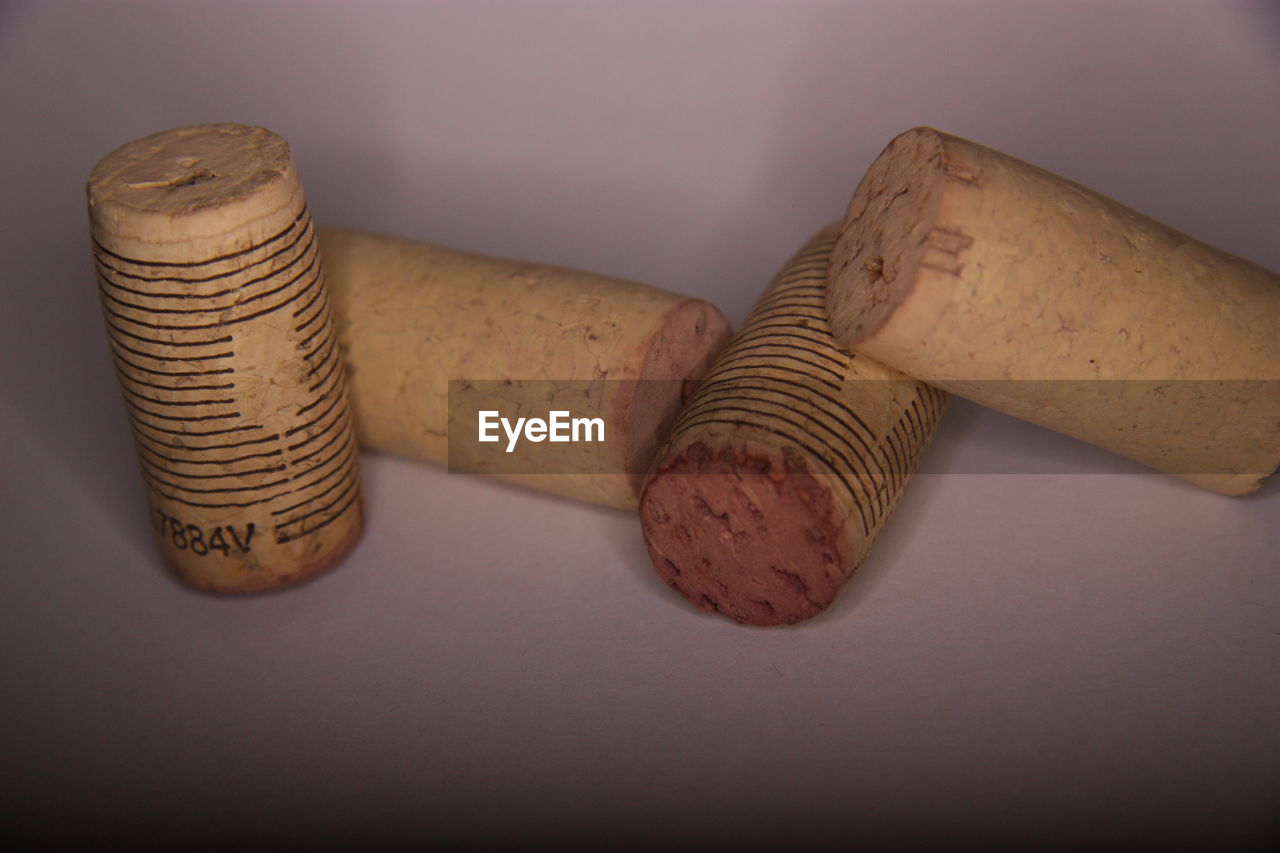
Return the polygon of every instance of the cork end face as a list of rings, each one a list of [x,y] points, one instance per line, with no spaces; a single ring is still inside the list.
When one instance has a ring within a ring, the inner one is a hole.
[[[719,613],[741,623],[762,626],[786,625],[821,613],[836,597],[846,578],[836,527],[832,522],[832,495],[825,483],[806,472],[798,459],[791,464],[744,446],[712,448],[695,442],[657,471],[646,486],[639,505],[643,531],[653,565],[664,581],[701,609]]]
[[[915,128],[896,137],[873,163],[856,190],[845,217],[833,254],[827,284],[827,303],[831,332],[839,344],[852,348],[878,330],[910,292],[921,269],[921,262],[938,216],[946,167],[944,135],[930,128]]]
[[[682,409],[693,385],[703,377],[730,340],[732,330],[727,320],[715,306],[704,301],[690,299],[680,303],[667,312],[659,326],[643,346],[643,359],[633,395],[625,401],[628,443],[626,452],[628,476],[634,496],[638,497],[657,449]]]
[[[226,123],[182,127],[163,131],[127,143],[101,159],[89,177],[87,191],[91,204],[115,206],[135,212],[161,213],[171,216],[187,215],[231,203],[260,191],[263,186],[280,181],[293,169],[289,144],[281,137],[265,128]]]
[[[98,238],[128,246],[133,241],[149,246],[165,240],[197,240],[223,232],[234,222],[242,225],[294,204],[300,188],[287,141],[267,129],[236,124],[211,124],[170,129],[127,143],[99,160],[86,185],[92,227]],[[148,257],[146,250],[131,249],[134,253]],[[188,259],[174,257],[173,262],[181,263]]]

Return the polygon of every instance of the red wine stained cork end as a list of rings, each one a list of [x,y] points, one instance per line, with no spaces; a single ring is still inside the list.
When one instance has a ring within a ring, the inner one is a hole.
[[[818,614],[833,601],[846,580],[832,510],[832,490],[810,473],[799,455],[783,451],[781,455],[742,445],[720,445],[714,450],[700,442],[691,444],[654,473],[643,494],[640,507],[646,541],[653,564],[665,582],[703,610],[717,612],[739,622],[762,626],[789,624]]]
[[[669,310],[654,333],[642,344],[640,355],[640,374],[635,393],[622,402],[617,422],[628,424],[627,472],[635,497],[639,496],[658,447],[680,413],[692,386],[709,371],[711,365],[730,340],[732,331],[727,321],[715,306],[700,300],[689,299],[681,302]]]

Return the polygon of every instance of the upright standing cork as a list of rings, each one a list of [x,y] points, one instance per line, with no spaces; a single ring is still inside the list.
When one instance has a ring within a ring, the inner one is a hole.
[[[930,129],[918,128],[897,136],[873,164],[854,195],[832,263],[828,303],[833,334],[840,343],[969,399],[1104,447],[1225,494],[1251,493],[1280,461],[1280,278],[1270,271],[1189,238],[1091,190],[989,148]]]
[[[641,499],[640,516],[653,565],[663,579],[699,607],[754,625],[786,624],[815,615],[830,604],[864,558],[890,516],[934,432],[946,395],[863,356],[851,355],[835,346],[827,327],[823,289],[837,232],[834,226],[815,236],[783,269],[700,386],[660,451]]]
[[[537,489],[610,506],[632,509],[658,443],[680,410],[687,381],[699,378],[728,340],[730,329],[722,314],[711,304],[637,283],[550,266],[480,256],[406,240],[335,229],[321,229],[320,242],[332,288],[339,333],[346,346],[358,432],[362,445],[429,462],[449,462],[453,469],[483,473]],[[478,443],[477,412],[486,408],[508,417],[546,418],[551,410],[602,418],[605,440],[599,443],[523,443],[518,453],[504,453],[506,442]]]
[[[286,142],[270,131],[230,123],[174,129],[128,143],[99,161],[87,187],[94,257],[110,343],[148,489],[155,527],[167,561],[192,585],[217,592],[253,592],[295,583],[334,565],[358,540],[363,522],[355,440],[349,410],[340,348],[334,336],[322,266],[301,186]]]

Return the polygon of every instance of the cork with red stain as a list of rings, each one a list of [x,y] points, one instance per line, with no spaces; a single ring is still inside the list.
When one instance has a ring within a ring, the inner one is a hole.
[[[840,344],[982,405],[1100,446],[1218,493],[1236,496],[1255,492],[1280,463],[1280,275],[1181,233],[1086,187],[985,146],[929,128],[915,128],[896,137],[871,166],[852,198],[831,266],[826,300],[833,336]]]
[[[881,364],[837,348],[825,323],[824,284],[838,229],[831,227],[819,233],[784,267],[697,390],[659,453],[639,503],[643,530],[653,565],[665,582],[699,607],[754,626],[788,624],[817,615],[830,605],[865,558],[893,509],[934,432],[946,395]]]
[[[633,511],[655,451],[681,410],[685,384],[703,376],[730,338],[729,323],[712,304],[635,282],[546,265],[478,255],[398,238],[326,227],[319,236],[337,327],[351,378],[351,402],[360,443],[364,447],[497,478],[537,490]],[[501,444],[476,442],[475,410],[493,408],[507,417],[546,417],[550,410],[563,409],[577,416],[600,416],[609,426],[601,443],[538,443],[536,453],[504,453]]]

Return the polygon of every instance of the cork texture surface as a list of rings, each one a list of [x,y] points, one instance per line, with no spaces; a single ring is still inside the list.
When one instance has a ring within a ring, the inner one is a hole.
[[[339,334],[345,344],[352,381],[352,399],[362,443],[367,447],[466,470],[486,471],[473,443],[459,437],[476,432],[474,420],[450,414],[490,406],[510,417],[541,416],[555,409],[602,416],[607,426],[604,443],[589,460],[581,460],[578,446],[542,445],[524,466],[506,466],[494,474],[528,487],[622,508],[634,508],[642,477],[662,435],[682,407],[684,381],[700,378],[729,338],[728,323],[709,303],[633,282],[556,267],[485,257],[406,240],[337,229],[322,229],[320,241],[333,293]],[[485,405],[472,401],[495,392]]]
[[[1078,184],[981,145],[924,127],[897,136],[867,172],[852,200],[832,269],[829,301],[833,334],[841,343],[971,400],[1094,443],[1227,495],[1254,492],[1280,460],[1280,277],[1255,264],[1204,244]]]
[[[292,585],[332,566],[355,544],[363,525],[361,492],[340,347],[334,335],[322,265],[310,216],[285,140],[261,128],[209,124],[165,131],[125,145],[101,160],[89,179],[88,192],[94,262],[111,354],[131,424],[150,504],[153,528],[168,563],[190,584],[212,591],[243,594]]]
[[[269,127],[289,140],[315,222],[621,277],[714,303],[739,327],[778,268],[821,224],[839,218],[860,178],[895,133],[925,123],[1042,165],[1236,256],[1280,270],[1280,54],[1274,5],[1260,0],[887,1],[769,0],[224,2],[13,0],[0,4],[0,147],[6,161],[0,240],[0,734],[5,835],[21,849],[375,849],[716,850],[1275,850],[1280,789],[1280,526],[1280,483],[1273,477],[1251,496],[1230,500],[1091,445],[953,396],[916,474],[853,580],[823,613],[785,628],[754,630],[693,606],[654,572],[636,514],[565,499],[386,453],[360,451],[368,530],[337,569],[276,595],[214,597],[172,580],[157,550],[125,406],[111,360],[86,230],[84,181],[95,161],[127,140],[186,123],[236,121]]]

